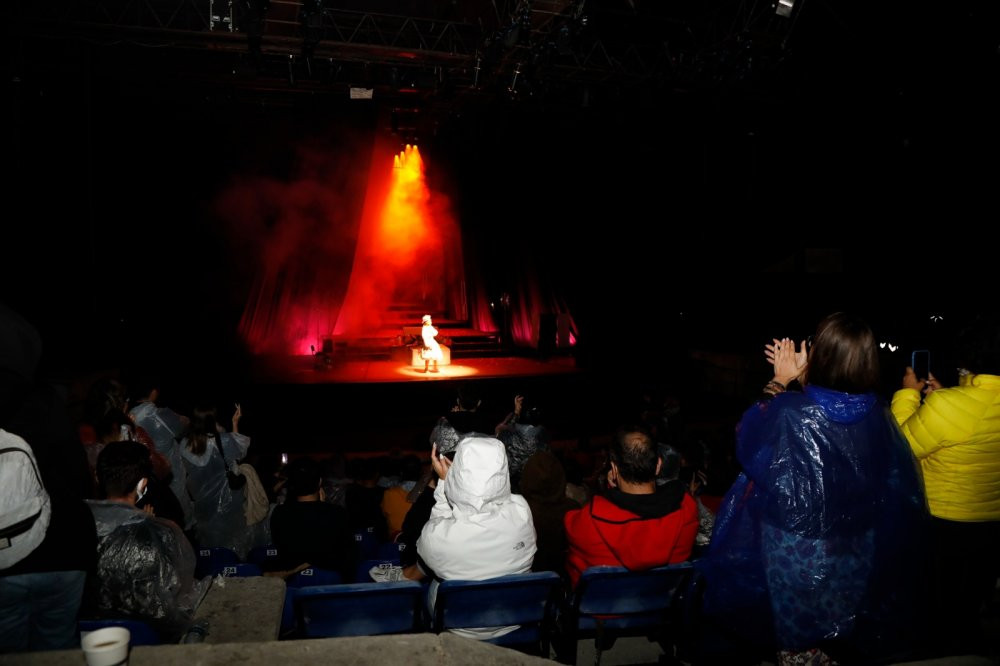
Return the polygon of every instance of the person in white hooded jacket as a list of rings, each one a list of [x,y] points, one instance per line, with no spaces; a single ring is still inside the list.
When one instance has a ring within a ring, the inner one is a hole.
[[[423,565],[432,570],[436,578],[430,589],[430,605],[433,610],[438,580],[483,580],[506,575],[530,572],[536,549],[536,536],[529,506],[523,497],[511,493],[507,459],[504,445],[498,439],[487,437],[468,437],[458,444],[453,462],[438,454],[436,444],[432,450],[432,463],[441,478],[435,489],[435,505],[416,545],[418,555]],[[452,633],[480,640],[495,638],[515,630],[516,626],[457,629]]]

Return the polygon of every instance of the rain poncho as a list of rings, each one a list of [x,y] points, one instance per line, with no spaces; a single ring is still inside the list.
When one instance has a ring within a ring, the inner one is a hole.
[[[502,444],[496,438],[472,437],[460,441],[454,460],[444,480],[438,483],[434,493],[435,505],[416,545],[418,555],[441,580],[483,580],[510,574],[529,573],[536,550],[536,537],[529,506],[523,497],[511,494],[506,455]],[[490,639],[516,630],[516,626],[451,630],[457,634],[474,639]],[[432,607],[436,591],[436,583],[432,583],[430,594]]]
[[[199,547],[223,547],[231,549],[244,560],[255,541],[253,530],[248,528],[244,513],[244,488],[232,490],[229,486],[226,474],[226,464],[233,473],[238,470],[238,461],[244,457],[250,444],[250,437],[237,433],[221,433],[220,437],[225,457],[225,463],[213,438],[208,441],[205,451],[199,456],[190,451],[187,438],[181,444],[182,456],[187,475],[187,489],[193,501],[195,529]]]
[[[184,431],[184,425],[179,415],[167,408],[160,408],[151,402],[142,402],[129,411],[136,425],[142,428],[150,435],[158,452],[164,456],[170,463],[172,475],[170,482],[170,489],[177,498],[184,513],[185,524],[181,527],[188,529],[193,528],[193,504],[187,490],[187,476],[182,460],[181,448],[178,439]]]
[[[924,560],[927,515],[922,483],[914,458],[886,406],[873,394],[848,394],[808,385],[803,393],[787,392],[747,410],[738,428],[737,455],[744,470],[726,496],[717,515],[709,552],[698,564],[708,578],[703,610],[746,639],[782,649],[798,650],[833,645],[854,654],[875,656],[910,645],[917,631]]]
[[[194,578],[195,560],[194,551],[179,527],[170,521],[156,518],[128,504],[114,501],[88,501],[97,526],[98,556],[96,603],[100,613],[109,617],[130,617],[146,621],[158,631],[165,641],[176,640],[190,622],[199,603],[211,582],[210,577],[197,582]]]
[[[542,426],[514,423],[500,428],[497,437],[505,446],[513,492],[519,492],[522,471],[527,460],[538,451],[545,451],[549,449],[547,432]]]

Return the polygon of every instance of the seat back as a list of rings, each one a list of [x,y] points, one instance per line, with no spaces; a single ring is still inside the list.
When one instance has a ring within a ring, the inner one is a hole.
[[[262,576],[261,568],[258,565],[250,563],[241,563],[237,564],[224,566],[219,573],[225,577],[247,577]]]
[[[298,589],[293,599],[300,637],[320,637],[360,636],[423,631],[422,612],[423,586],[413,580],[389,583],[373,584],[365,583],[311,587]]]
[[[279,556],[277,547],[272,544],[269,545],[256,547],[250,550],[248,554],[247,561],[257,565],[263,570],[269,570],[269,565],[278,561]]]
[[[374,559],[389,561],[399,561],[407,546],[404,542],[387,542],[378,545]]]
[[[574,612],[579,616],[615,616],[643,618],[647,616],[666,615],[672,608],[677,591],[686,583],[694,568],[688,562],[641,571],[631,571],[623,567],[591,567],[583,572],[575,590],[572,603]]]
[[[558,599],[562,591],[562,579],[552,571],[509,575],[481,581],[444,581],[439,585],[435,602],[433,627],[436,632],[459,628],[478,628],[520,625],[519,630],[489,641],[498,644],[538,643],[543,654],[547,651],[548,637]]]
[[[602,650],[609,646],[617,636],[659,634],[661,641],[676,642],[677,630],[681,622],[680,597],[694,571],[691,563],[686,562],[642,571],[631,571],[623,567],[590,567],[582,573],[569,604],[567,621],[560,624],[564,631],[558,646],[565,663],[576,664],[577,640],[582,637],[595,637],[596,663],[599,664]]]
[[[157,632],[148,624],[139,620],[125,619],[100,619],[98,620],[78,620],[78,629],[82,639],[83,635],[102,628],[111,627],[122,627],[128,629],[130,633],[130,645],[161,645],[161,640]]]
[[[313,567],[298,572],[287,579],[286,583],[287,587],[294,588],[299,588],[326,585],[333,585],[341,583],[341,577],[339,573],[335,571]]]
[[[368,527],[354,533],[354,539],[359,559],[373,559],[377,557],[377,553],[381,542],[375,533],[375,527]]]
[[[211,547],[209,548],[199,548],[196,553],[197,559],[195,576],[199,578],[206,576],[214,576],[222,573],[223,569],[228,566],[232,566],[240,563],[240,559],[238,555],[230,549],[223,547]]]
[[[293,575],[286,580],[285,602],[283,608],[280,632],[280,637],[288,637],[296,630],[295,599],[300,591],[311,587],[337,585],[342,581],[339,572],[315,568],[308,568]]]

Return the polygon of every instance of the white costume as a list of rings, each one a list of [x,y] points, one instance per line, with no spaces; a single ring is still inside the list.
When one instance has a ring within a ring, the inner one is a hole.
[[[529,506],[522,496],[511,493],[506,453],[502,442],[490,437],[468,437],[459,442],[454,460],[444,480],[437,485],[434,493],[435,505],[416,545],[419,556],[441,580],[483,580],[505,575],[530,572],[536,549],[536,535]],[[515,630],[516,626],[472,629],[454,629],[452,633],[481,640],[500,636]],[[430,590],[432,608],[437,588],[436,580]]]
[[[436,328],[432,325],[430,316],[425,315],[423,319],[422,333],[423,347],[421,351],[421,359],[431,361],[440,361],[444,358],[439,344],[435,339],[438,332]]]

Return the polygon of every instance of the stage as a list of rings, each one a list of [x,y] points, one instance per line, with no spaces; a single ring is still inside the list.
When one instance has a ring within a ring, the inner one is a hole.
[[[256,356],[254,363],[254,379],[262,383],[287,384],[352,384],[430,382],[459,380],[559,376],[580,373],[574,358],[569,356],[555,356],[545,360],[516,356],[476,357],[452,359],[452,364],[439,367],[439,372],[424,372],[423,368],[398,360],[371,360],[303,355],[288,356]]]

